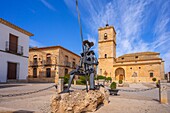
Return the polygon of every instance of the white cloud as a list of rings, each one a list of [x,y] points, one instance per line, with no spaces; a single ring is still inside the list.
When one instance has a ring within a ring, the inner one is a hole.
[[[30,39],[30,41],[29,46],[34,47],[43,47],[44,45],[43,44],[32,39]]]
[[[40,0],[47,8],[51,10],[56,11],[56,9],[49,3],[45,0]]]
[[[162,57],[165,62],[165,67],[166,71],[170,71],[170,67],[168,66],[167,66],[170,61],[169,57],[170,53],[169,49],[170,47],[170,11],[169,7],[170,5],[170,1],[141,0],[121,0],[113,1],[101,0],[103,1],[95,0],[83,0],[79,1],[79,6],[81,14],[82,21],[86,26],[86,27],[90,29],[89,32],[90,36],[92,33],[93,35],[98,33],[97,30],[100,27],[104,27],[107,22],[108,21],[110,25],[114,26],[117,32],[117,56],[123,55],[123,54],[136,52],[151,51],[160,52]],[[75,1],[73,0],[65,0],[66,5],[71,9],[74,9],[74,14],[76,14],[75,9]],[[148,29],[150,35],[148,36],[147,37],[146,29]],[[93,38],[93,40],[97,40],[97,38]],[[151,18],[155,18],[153,19],[151,21]]]

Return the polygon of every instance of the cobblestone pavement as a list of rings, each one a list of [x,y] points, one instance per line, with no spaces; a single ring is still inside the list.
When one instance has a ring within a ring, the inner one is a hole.
[[[143,92],[127,92],[119,91],[119,95],[117,96],[110,96],[110,103],[104,107],[99,108],[96,112],[97,113],[105,113],[103,112],[109,113],[113,113],[111,112],[118,113],[123,113],[121,112],[130,113],[170,113],[170,104],[159,104],[158,100],[159,98],[158,92],[159,92],[158,88],[156,89],[155,89]],[[0,113],[4,111],[18,111],[21,113],[25,112],[30,113],[36,112],[37,113],[48,113],[50,110],[50,101],[52,96],[56,93],[56,88],[52,88],[47,90],[40,92],[28,95],[12,97],[0,97]],[[53,85],[55,85],[54,84],[47,84],[0,84],[0,95],[11,94],[15,94],[27,92],[34,91],[41,89],[46,88]],[[130,87],[117,87],[120,89],[142,89],[149,88],[154,86],[154,84],[130,84]],[[76,88],[78,89],[85,88],[84,86],[73,86],[72,90],[73,89]],[[168,93],[168,97],[170,103],[170,88],[169,86]]]
[[[53,88],[40,92],[28,95],[19,96],[9,97],[4,97],[0,98],[0,109],[1,113],[3,111],[17,111],[22,113],[22,112],[26,113],[24,112],[33,113],[31,112],[35,111],[39,113],[48,113],[50,110],[50,102],[51,96],[55,94],[56,90],[54,86]],[[2,88],[3,85],[5,86],[7,86],[7,84],[4,85],[5,84],[0,84],[1,88],[0,89],[0,95],[13,94],[23,93],[26,92],[35,91],[41,89],[46,88],[55,84],[51,84],[47,83],[49,84],[18,84],[15,86],[16,84],[8,84],[12,86]],[[12,87],[13,86],[15,87]]]

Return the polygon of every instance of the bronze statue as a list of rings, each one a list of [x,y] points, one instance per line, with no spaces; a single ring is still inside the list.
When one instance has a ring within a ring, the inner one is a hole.
[[[80,66],[77,66],[75,70],[74,70],[69,73],[70,75],[70,77],[67,89],[66,89],[62,92],[69,92],[69,88],[71,87],[71,84],[75,75],[86,76],[86,79],[88,74],[90,77],[90,88],[88,89],[93,90],[95,89],[94,77],[95,79],[95,67],[93,67],[98,65],[98,61],[93,50],[90,50],[90,48],[95,44],[92,42],[90,42],[87,40],[84,41],[83,42],[84,51],[85,52],[81,53]],[[86,89],[88,92],[87,78],[86,80]]]

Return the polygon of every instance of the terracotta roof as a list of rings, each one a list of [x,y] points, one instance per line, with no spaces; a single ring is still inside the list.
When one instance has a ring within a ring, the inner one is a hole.
[[[125,54],[121,56],[118,57],[123,57],[132,56],[136,56],[149,55],[160,55],[160,53],[156,52],[139,52],[135,53]]]
[[[50,46],[46,47],[39,47],[41,48],[36,47],[30,48],[29,51],[39,50],[48,49],[56,49],[60,48],[65,50],[79,57],[80,57],[80,56],[73,52],[61,46]]]
[[[1,23],[16,30],[26,35],[31,36],[35,36],[33,34],[15,25],[1,18],[0,19],[0,23]]]

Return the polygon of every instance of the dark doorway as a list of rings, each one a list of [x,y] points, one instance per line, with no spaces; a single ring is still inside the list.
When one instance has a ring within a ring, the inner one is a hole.
[[[8,62],[8,70],[7,79],[16,79],[17,69],[17,63],[14,63]]]
[[[13,53],[17,53],[18,45],[18,37],[14,35],[10,34],[9,37],[9,51]]]
[[[33,78],[37,78],[37,68],[33,68]]]
[[[69,74],[68,73],[68,69],[66,67],[65,71],[65,75]]]
[[[51,68],[47,68],[46,71],[46,77],[51,77]]]

